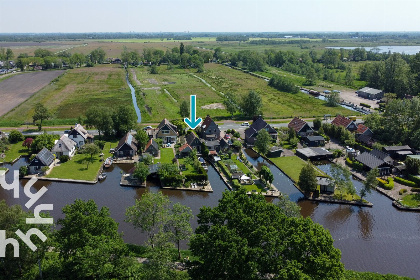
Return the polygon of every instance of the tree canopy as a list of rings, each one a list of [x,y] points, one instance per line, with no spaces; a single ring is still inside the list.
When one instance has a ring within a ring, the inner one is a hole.
[[[254,194],[247,195],[245,189],[234,192],[225,192],[217,207],[211,208],[205,206],[200,209],[196,234],[190,241],[190,248],[194,255],[198,256],[200,260],[192,262],[189,271],[193,279],[260,279],[266,277],[274,279],[341,279],[344,269],[343,265],[340,261],[341,252],[333,246],[333,240],[328,231],[308,218],[289,218],[284,215],[280,207],[266,202],[263,196]]]
[[[261,130],[260,130],[256,138],[255,142],[255,146],[258,151],[259,152],[264,155],[268,152],[270,148],[270,144],[272,140],[272,139],[269,133],[264,129],[263,129]]]
[[[261,113],[262,105],[262,99],[260,95],[256,92],[252,90],[249,93],[243,97],[241,104],[241,109],[243,114],[248,117],[253,117],[260,114]]]

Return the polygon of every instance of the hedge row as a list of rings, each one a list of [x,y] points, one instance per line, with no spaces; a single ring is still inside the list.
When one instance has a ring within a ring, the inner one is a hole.
[[[360,103],[360,106],[368,108],[371,108],[371,105],[364,103]]]
[[[412,187],[416,187],[416,183],[402,178],[400,177],[395,177],[395,181],[407,186]]]
[[[232,176],[227,167],[220,161],[217,162],[217,163],[220,168],[227,178],[228,179],[230,179]]]
[[[353,161],[349,158],[347,156],[346,160],[346,164],[350,166],[359,171],[363,170],[363,164],[359,162],[355,161]]]
[[[409,174],[408,177],[410,180],[414,182],[418,185],[420,185],[420,178],[416,176]]]
[[[388,190],[392,190],[394,186],[394,182],[392,178],[388,178],[388,181],[382,180],[384,179],[377,178],[378,181],[380,186],[385,189]]]
[[[414,192],[420,192],[420,188],[412,188],[411,191]]]
[[[185,179],[188,181],[194,182],[198,182],[207,181],[208,180],[208,176],[206,172],[205,174],[187,174],[185,175]]]

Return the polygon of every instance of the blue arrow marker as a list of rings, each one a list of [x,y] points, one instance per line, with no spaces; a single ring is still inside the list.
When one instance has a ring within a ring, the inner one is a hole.
[[[200,118],[196,119],[196,95],[190,95],[190,119],[186,118],[184,118],[184,122],[192,129],[194,129],[201,123],[202,119]]]

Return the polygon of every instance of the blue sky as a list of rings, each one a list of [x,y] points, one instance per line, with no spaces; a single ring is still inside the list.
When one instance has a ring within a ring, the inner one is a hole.
[[[279,32],[309,31],[420,31],[420,20],[418,14],[420,10],[420,0],[266,0],[157,0],[6,0],[0,0],[0,33],[86,32],[166,32],[181,32],[185,31],[196,32]]]

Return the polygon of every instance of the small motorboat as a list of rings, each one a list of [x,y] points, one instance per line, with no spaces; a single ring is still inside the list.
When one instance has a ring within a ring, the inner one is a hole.
[[[107,176],[107,174],[106,173],[102,173],[98,176],[98,180],[100,181],[104,180]]]
[[[108,168],[112,165],[113,161],[112,157],[109,157],[105,160],[104,164],[104,168]]]

